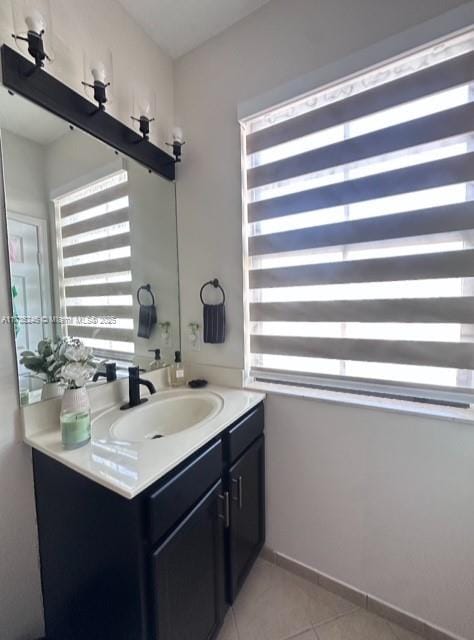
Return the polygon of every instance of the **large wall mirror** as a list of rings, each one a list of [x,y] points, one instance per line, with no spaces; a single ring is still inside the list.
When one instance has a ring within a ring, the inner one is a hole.
[[[160,347],[163,360],[170,361],[174,350],[180,348],[178,264],[177,253],[175,185],[141,165],[33,103],[0,87],[0,117],[1,143],[13,315],[2,322],[11,324],[15,337],[21,403],[33,403],[58,392],[48,382],[48,374],[25,367],[23,354],[28,351],[41,356],[63,336],[79,337],[100,362],[115,361],[124,372],[130,362],[146,367],[154,355],[149,350]],[[151,307],[154,298],[156,317]]]

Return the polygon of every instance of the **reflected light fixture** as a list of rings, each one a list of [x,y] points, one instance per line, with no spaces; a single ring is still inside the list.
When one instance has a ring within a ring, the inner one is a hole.
[[[36,68],[40,68],[44,66],[45,60],[49,62],[53,61],[52,50],[47,42],[48,53],[45,49],[45,45],[44,38],[46,31],[51,32],[51,16],[49,4],[49,0],[12,0],[12,10],[14,30],[15,31],[12,35],[21,51],[26,48],[28,52],[34,59]]]
[[[185,143],[182,128],[175,126],[172,133],[173,143],[165,143],[172,148],[174,157],[175,157],[175,162],[181,162],[182,147]]]

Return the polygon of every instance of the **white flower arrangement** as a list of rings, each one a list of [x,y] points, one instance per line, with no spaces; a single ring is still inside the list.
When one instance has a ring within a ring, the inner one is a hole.
[[[76,389],[84,386],[93,376],[97,368],[94,363],[92,349],[84,345],[81,340],[74,338],[64,338],[59,342],[56,353],[58,361],[62,363],[59,376],[69,389]]]

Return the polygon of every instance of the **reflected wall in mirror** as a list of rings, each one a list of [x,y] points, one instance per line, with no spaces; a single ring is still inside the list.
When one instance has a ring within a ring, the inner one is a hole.
[[[30,403],[61,391],[48,382],[47,363],[37,359],[26,368],[22,353],[29,350],[39,356],[38,345],[49,351],[43,340],[54,342],[65,336],[80,338],[101,362],[116,361],[124,370],[131,361],[145,368],[153,358],[150,349],[161,348],[163,362],[170,363],[174,350],[180,349],[179,299],[176,224],[175,185],[132,160],[118,155],[115,150],[20,96],[11,96],[3,86],[0,90],[0,126],[13,315],[2,319],[4,331],[10,324],[15,336],[21,403]],[[141,308],[137,296],[138,289],[148,285],[155,300],[156,321],[150,305],[153,298],[147,290],[140,291]]]

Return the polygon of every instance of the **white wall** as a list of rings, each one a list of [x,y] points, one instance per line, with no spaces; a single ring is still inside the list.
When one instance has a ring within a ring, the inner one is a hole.
[[[52,142],[44,147],[44,160],[48,200],[83,186],[85,181],[89,180],[93,181],[105,176],[109,172],[119,169],[121,165],[121,161],[112,148],[79,130],[75,128],[73,131],[69,130]],[[34,106],[31,111],[39,108]]]
[[[11,213],[19,213],[48,220],[48,211],[43,158],[43,148],[37,143],[3,129],[1,135],[2,152],[5,160],[4,174],[7,210]]]
[[[289,398],[271,395],[266,402],[268,546],[412,614],[470,640],[474,639],[474,511],[474,427],[470,425],[326,403],[308,399]]]
[[[43,621],[37,551],[37,542],[30,452],[21,442],[19,420],[16,375],[10,329],[7,325],[0,325],[0,405],[2,413],[2,424],[0,430],[0,632],[1,640],[31,640],[42,635]],[[51,0],[55,33],[60,40],[55,52],[56,60],[50,71],[75,89],[81,91],[83,49],[102,39],[112,50],[114,58],[114,101],[109,110],[128,124],[131,110],[130,86],[154,87],[157,97],[157,126],[151,138],[161,144],[167,139],[173,122],[173,101],[172,62],[130,18],[114,0],[82,0],[78,2],[63,0]],[[4,250],[6,233],[3,216],[0,216],[2,240],[0,247],[0,289],[3,293],[0,297],[0,316],[9,314],[8,284],[6,270],[7,258]],[[12,43],[11,35],[12,31],[10,3],[2,0],[0,4],[0,42]]]
[[[427,620],[472,640],[474,636],[474,509],[474,429],[445,422],[272,395],[267,402],[268,508],[268,543],[277,550]],[[218,275],[227,291],[229,334],[224,346],[204,345],[199,353],[185,348],[188,361],[242,368],[243,362],[240,147],[237,105],[379,41],[459,5],[460,0],[291,0],[274,0],[260,10],[180,59],[176,64],[175,93],[178,116],[188,139],[177,181],[182,312],[182,327],[202,316],[198,289],[204,281]]]

